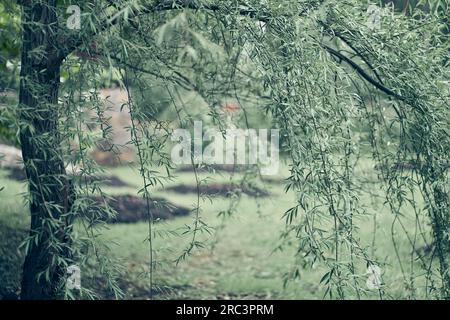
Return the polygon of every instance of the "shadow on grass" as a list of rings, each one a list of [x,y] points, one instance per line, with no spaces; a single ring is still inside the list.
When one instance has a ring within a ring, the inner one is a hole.
[[[17,299],[20,291],[20,283],[22,272],[22,266],[24,257],[22,252],[18,250],[19,245],[23,242],[27,235],[27,231],[24,229],[8,227],[0,222],[0,239],[1,243],[0,248],[0,299]]]

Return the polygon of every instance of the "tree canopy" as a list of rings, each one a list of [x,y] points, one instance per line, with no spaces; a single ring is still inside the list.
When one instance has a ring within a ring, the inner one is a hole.
[[[446,1],[410,1],[401,8],[376,1],[342,0],[253,1],[141,0],[77,1],[80,12],[80,28],[71,26],[68,19],[77,19],[75,11],[67,11],[70,1],[24,1],[18,1],[22,11],[21,30],[23,34],[19,107],[9,111],[15,116],[30,185],[30,206],[34,219],[26,246],[29,258],[35,262],[26,286],[35,281],[52,284],[42,292],[24,290],[26,297],[41,296],[52,297],[64,294],[61,281],[62,268],[93,255],[105,262],[105,271],[113,280],[115,272],[96,240],[101,215],[113,213],[111,208],[94,204],[88,195],[95,191],[105,196],[98,186],[87,181],[100,169],[88,155],[89,147],[105,144],[111,131],[98,88],[113,83],[126,90],[127,100],[122,109],[131,116],[130,141],[137,150],[139,171],[142,177],[141,195],[150,203],[154,186],[171,177],[170,136],[175,128],[191,128],[194,120],[201,119],[212,125],[223,125],[219,110],[225,101],[237,101],[242,109],[237,120],[242,126],[252,127],[264,123],[281,130],[281,148],[290,169],[285,191],[295,192],[297,201],[284,215],[286,228],[282,236],[283,243],[293,243],[297,246],[296,263],[286,280],[299,277],[302,268],[319,264],[327,268],[321,282],[326,285],[326,294],[333,298],[364,295],[358,269],[378,263],[366,244],[361,242],[354,222],[372,210],[361,205],[361,199],[375,192],[357,173],[365,170],[360,163],[361,158],[370,158],[378,173],[376,179],[384,183],[383,198],[401,226],[404,210],[414,210],[418,222],[427,217],[434,244],[433,258],[419,257],[427,278],[434,283],[433,295],[450,298],[450,208],[448,166],[450,159],[450,142],[448,5]],[[192,242],[181,255],[179,262],[201,246],[195,235],[210,230],[197,203],[193,224],[184,231],[192,236]],[[157,228],[148,205],[149,282],[155,267],[152,242]],[[17,40],[5,37],[0,68],[17,55]],[[83,237],[73,230],[77,222],[84,227]],[[166,175],[159,175],[154,167],[165,167]],[[81,168],[77,174],[67,171],[68,167]],[[402,170],[404,163],[412,164],[412,170]],[[260,173],[256,166],[250,170],[255,177]],[[4,20],[5,11],[0,14],[0,25]],[[111,279],[111,287],[121,294]],[[380,289],[380,296],[390,295]],[[372,5],[376,13],[367,10]],[[411,237],[406,229],[404,237]]]

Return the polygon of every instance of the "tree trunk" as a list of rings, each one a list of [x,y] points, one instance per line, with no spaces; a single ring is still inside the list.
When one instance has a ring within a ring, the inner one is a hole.
[[[56,1],[28,1],[24,4],[22,16],[23,40],[19,102],[20,139],[24,164],[29,184],[29,194],[31,221],[29,244],[23,268],[21,299],[53,299],[59,297],[64,271],[61,258],[67,258],[70,227],[67,223],[65,215],[70,209],[66,176],[60,145],[60,137],[58,133],[58,97],[60,70],[62,59],[58,58],[57,41],[57,28]]]

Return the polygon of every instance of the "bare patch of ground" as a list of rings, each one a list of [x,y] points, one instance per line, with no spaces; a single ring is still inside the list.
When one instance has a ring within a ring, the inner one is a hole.
[[[98,176],[86,176],[86,178],[88,183],[97,182],[105,186],[116,187],[127,187],[130,185],[119,178],[113,175],[100,175]],[[9,171],[7,177],[8,179],[16,181],[26,181],[26,174],[24,169],[19,167],[12,167],[7,170]],[[83,183],[85,178],[83,176]]]
[[[243,186],[232,184],[224,184],[215,183],[211,184],[205,185],[200,185],[199,189],[201,194],[211,196],[223,196],[228,197],[235,193],[243,193],[249,196],[254,197],[265,197],[270,196],[268,192],[259,188],[255,186]],[[197,193],[197,185],[189,185],[181,184],[166,188],[166,190],[173,191],[179,193]]]
[[[25,181],[27,177],[24,169],[19,167],[10,167],[8,171],[9,171],[6,177],[11,180],[18,181]]]
[[[215,171],[231,173],[236,172],[242,172],[250,168],[249,166],[241,165],[221,165],[217,164],[215,165],[211,165],[199,167],[197,165],[197,170],[200,172],[211,172]],[[194,170],[193,166],[182,166],[178,168],[177,169],[178,172],[194,172]]]
[[[143,221],[147,221],[148,219],[147,201],[143,198],[131,195],[119,195],[106,200],[109,206],[117,212],[117,216],[108,220],[109,223],[133,223]],[[175,205],[162,198],[153,198],[149,202],[149,208],[154,220],[159,219],[170,219],[179,216],[187,216],[191,211],[187,208]],[[93,197],[93,199],[99,203],[103,203],[104,199],[100,197]]]

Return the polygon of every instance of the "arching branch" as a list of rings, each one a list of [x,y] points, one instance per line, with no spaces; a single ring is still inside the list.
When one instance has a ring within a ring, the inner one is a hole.
[[[373,85],[378,89],[386,94],[395,98],[401,101],[406,101],[406,98],[396,93],[378,81],[373,78],[360,66],[352,60],[334,49],[324,44],[321,44],[322,47],[331,54],[336,57],[347,63],[351,67],[364,79]]]

